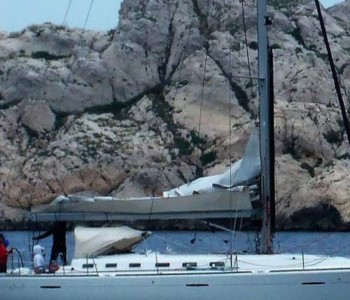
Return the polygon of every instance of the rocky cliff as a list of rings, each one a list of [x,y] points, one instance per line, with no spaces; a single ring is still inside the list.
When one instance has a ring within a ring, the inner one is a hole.
[[[189,181],[201,175],[208,175],[223,171],[232,162],[241,157],[257,112],[257,62],[256,1],[242,1],[214,0],[123,0],[118,27],[108,32],[86,31],[48,24],[30,26],[21,32],[0,35],[0,184],[0,220],[18,221],[31,206],[48,202],[59,194],[80,193],[132,196],[157,195],[162,191]],[[269,13],[273,21],[270,30],[270,43],[274,50],[275,92],[277,219],[279,228],[333,229],[350,222],[350,156],[324,45],[313,1],[270,1]],[[350,23],[348,19],[350,4],[349,0],[324,12],[326,24],[345,99],[349,105],[350,77]]]

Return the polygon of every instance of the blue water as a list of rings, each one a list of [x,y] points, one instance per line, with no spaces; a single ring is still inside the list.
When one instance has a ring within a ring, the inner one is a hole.
[[[233,252],[237,252],[246,251],[254,253],[255,249],[255,233],[251,232],[241,232],[234,235],[227,232],[189,232],[158,231],[152,233],[146,242],[142,242],[135,248],[135,252],[142,252],[149,249],[163,253],[171,251],[174,253],[229,253],[232,245]],[[302,251],[307,254],[322,254],[329,255],[350,256],[350,233],[329,233],[307,232],[281,232],[275,234],[274,245],[275,253],[301,253]],[[30,249],[33,247],[32,237],[34,233],[27,231],[10,231],[4,233],[6,237],[10,242],[10,247],[14,247],[18,249],[23,259],[25,266],[30,266],[32,257]],[[72,232],[67,232],[67,242],[68,260],[73,259],[74,249],[74,240]],[[49,237],[40,241],[40,244],[45,248],[44,252],[47,259],[50,255],[52,239]],[[9,257],[9,264],[14,263],[17,267],[18,255],[15,254],[13,258]],[[40,234],[36,231],[35,235]]]

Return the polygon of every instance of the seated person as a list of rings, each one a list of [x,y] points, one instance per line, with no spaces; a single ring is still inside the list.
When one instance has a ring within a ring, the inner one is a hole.
[[[44,248],[40,245],[38,244],[33,247],[34,259],[33,257],[34,266],[34,270],[35,274],[37,274],[44,273],[45,269],[45,265],[43,253]]]
[[[62,253],[63,264],[65,265],[67,264],[66,251],[66,227],[67,223],[63,221],[58,221],[54,223],[54,224],[48,231],[36,237],[33,237],[33,241],[43,239],[51,235],[53,236],[53,244],[51,252],[50,260],[50,264],[53,261],[57,262],[57,259],[60,253]]]
[[[7,271],[7,261],[8,255],[12,253],[12,249],[8,250],[7,249],[8,241],[7,241],[2,233],[0,233],[0,273],[6,273]]]

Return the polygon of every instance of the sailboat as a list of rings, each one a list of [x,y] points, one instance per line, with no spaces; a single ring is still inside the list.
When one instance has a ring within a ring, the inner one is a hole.
[[[138,254],[131,253],[107,255],[106,244],[117,247],[117,241],[109,241],[104,230],[95,234],[106,237],[106,242],[102,245],[98,245],[81,242],[76,250],[76,256],[69,266],[64,266],[53,273],[34,274],[31,269],[19,268],[1,276],[0,285],[1,299],[121,299],[125,300],[138,299],[194,299],[209,300],[217,298],[225,299],[274,300],[280,299],[291,300],[348,299],[350,292],[350,259],[343,257],[330,257],[300,254],[273,254],[272,234],[274,225],[273,210],[274,203],[273,144],[273,103],[272,99],[267,28],[270,23],[267,13],[267,0],[258,0],[259,86],[261,108],[260,111],[259,134],[253,132],[242,160],[231,166],[230,170],[222,174],[198,179],[190,184],[164,192],[163,197],[123,199],[104,197],[60,196],[50,204],[33,209],[31,216],[33,221],[146,220],[169,219],[188,219],[225,218],[235,216],[250,217],[262,213],[262,242],[261,253],[253,254],[162,254],[148,251]],[[259,177],[261,207],[254,206],[252,200],[255,196],[251,188]],[[129,246],[141,239],[142,234],[133,231]],[[76,228],[77,236],[86,236],[87,228]],[[258,137],[260,147],[255,146]]]

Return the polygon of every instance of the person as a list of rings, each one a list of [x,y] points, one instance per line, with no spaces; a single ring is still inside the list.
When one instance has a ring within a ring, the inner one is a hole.
[[[0,233],[0,273],[6,273],[7,271],[7,259],[9,254],[11,254],[13,249],[7,250],[8,241],[7,241],[2,233]]]
[[[45,271],[45,263],[43,253],[44,248],[40,245],[38,244],[33,247],[33,252],[34,256],[33,260],[34,266],[34,272],[37,274],[44,273]]]
[[[64,265],[66,265],[67,261],[66,254],[66,222],[62,221],[58,221],[54,223],[54,224],[48,231],[36,237],[33,237],[33,240],[38,240],[43,239],[51,235],[53,236],[53,242],[50,259],[50,265],[53,261],[57,261],[57,257],[61,254]]]

